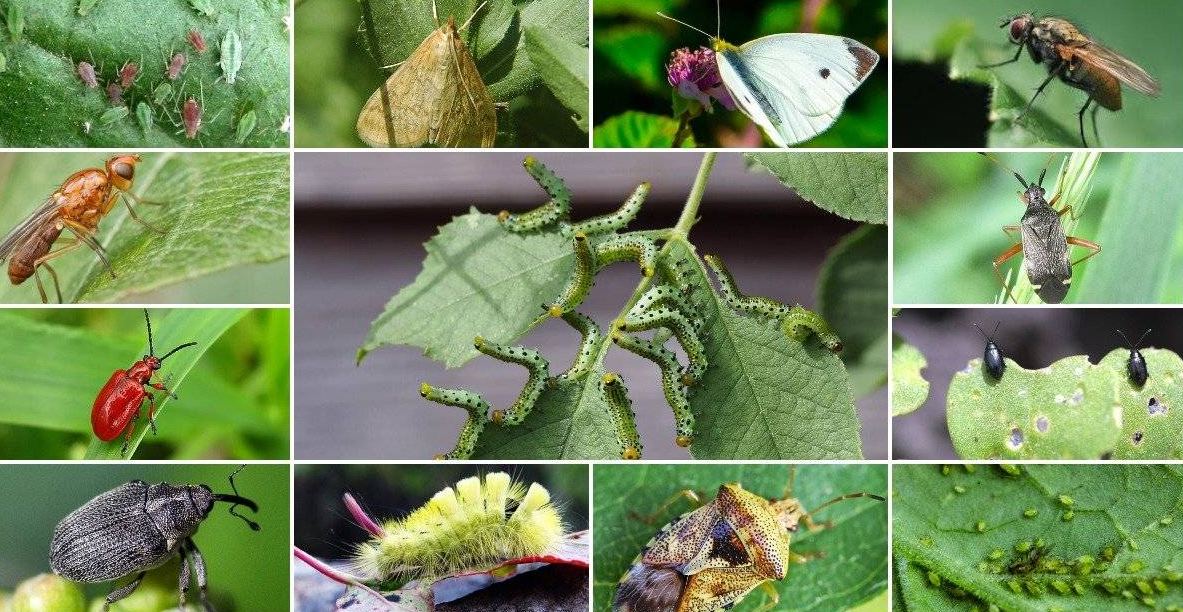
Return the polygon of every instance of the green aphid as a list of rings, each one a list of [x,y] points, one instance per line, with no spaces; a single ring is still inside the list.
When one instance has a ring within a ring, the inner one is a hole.
[[[1061,580],[1053,580],[1051,583],[1052,588],[1061,594],[1066,595],[1070,593],[1071,589],[1070,585],[1066,582]]]
[[[1091,556],[1087,555],[1083,555],[1076,560],[1077,572],[1082,575],[1086,575],[1092,572],[1096,560]]]
[[[951,471],[951,466],[947,465],[942,465],[941,468],[941,472],[943,476],[947,476],[950,475]]]
[[[964,464],[964,470],[969,474],[973,474],[976,470],[976,466],[973,464]]]
[[[1180,582],[1183,578],[1183,574],[1173,569],[1168,568],[1164,568],[1163,576],[1167,581],[1172,582]]]
[[[1077,581],[1072,583],[1072,587],[1073,591],[1078,595],[1084,595],[1086,591],[1085,586],[1081,582]]]
[[[1065,494],[1058,495],[1059,502],[1063,505],[1067,507],[1072,507],[1075,503],[1073,498]]]
[[[1012,464],[999,464],[999,469],[1011,476],[1016,477],[1021,475],[1021,469],[1018,465]]]
[[[1065,612],[1065,611],[1062,607],[1058,606],[1051,606],[1048,610],[1048,612]]]
[[[1139,551],[1140,547],[1139,543],[1135,540],[1128,540],[1127,544],[1131,551]]]
[[[1113,561],[1115,558],[1115,549],[1111,546],[1106,546],[1101,553],[1101,557],[1106,561]]]
[[[1145,564],[1140,560],[1135,559],[1125,566],[1125,571],[1128,573],[1137,573],[1145,568]]]
[[[1027,508],[1023,513],[1024,517],[1029,518],[1033,518],[1038,516],[1038,510],[1034,508]]]
[[[986,529],[987,525],[985,521],[978,521],[975,526],[977,531],[980,533],[984,533]]]
[[[1045,591],[1042,586],[1031,580],[1024,581],[1024,585],[1028,592],[1032,595],[1038,597],[1043,595]]]
[[[211,0],[189,0],[190,6],[196,11],[206,17],[213,17],[215,14],[215,9]]]
[[[1021,541],[1016,543],[1014,547],[1017,552],[1024,553],[1032,549],[1033,543],[1030,541]]]
[[[953,489],[955,493],[960,494],[965,494],[967,490],[966,487],[960,485],[956,485]]]
[[[7,66],[7,59],[4,53],[0,52],[0,73],[6,72]]]
[[[1152,583],[1155,589],[1160,593],[1166,593],[1169,587],[1166,583],[1159,579],[1155,579]]]
[[[1169,516],[1159,519],[1159,523],[1164,526],[1172,525],[1173,521],[1173,517]]]
[[[1147,606],[1153,608],[1156,604],[1156,599],[1149,597],[1143,597],[1141,600],[1142,603]]]
[[[256,126],[257,122],[257,116],[255,110],[252,109],[246,113],[239,119],[236,130],[236,135],[235,140],[237,144],[243,144],[248,136],[252,133]]]
[[[1067,522],[1073,520],[1074,516],[1074,510],[1068,510],[1063,513],[1061,517],[1063,521]]]
[[[1023,591],[1021,582],[1017,580],[1011,579],[1006,582],[1007,586],[1016,594],[1022,594]]]
[[[1135,584],[1139,591],[1146,595],[1154,594],[1153,588],[1149,582],[1145,580],[1138,580]]]
[[[935,544],[931,536],[926,535],[921,537],[919,541],[923,545],[927,547],[931,547]]]
[[[155,88],[152,95],[153,102],[158,105],[162,105],[171,98],[173,92],[171,84],[167,82],[163,82]]]
[[[1121,591],[1121,596],[1127,599],[1134,599],[1135,597],[1133,592],[1127,589]]]
[[[927,578],[930,584],[935,587],[940,587],[942,582],[940,576],[936,573],[930,570],[927,574]]]
[[[234,85],[236,81],[238,73],[241,68],[243,59],[241,41],[236,31],[230,29],[223,38],[220,48],[220,56],[219,65],[221,68],[227,84]]]
[[[995,604],[991,603],[988,607],[988,612],[1000,612],[1000,611],[999,607]]]
[[[998,560],[1002,558],[1005,554],[1003,550],[999,549],[994,549],[988,554],[989,559],[994,560]]]
[[[978,565],[978,569],[980,573],[991,573],[990,571],[991,567],[989,563],[985,561],[981,561]]]
[[[99,123],[103,125],[109,125],[120,121],[128,116],[130,112],[127,107],[120,105],[122,106],[113,107],[105,111],[98,119]]]
[[[1045,541],[1041,538],[1037,538],[1034,543],[1035,548],[1044,548],[1046,545]]]
[[[19,41],[23,33],[24,23],[24,10],[22,5],[18,3],[9,2],[8,11],[6,17],[7,24],[11,38],[14,43]]]
[[[150,106],[144,101],[137,102],[136,111],[136,116],[141,128],[146,136],[149,132],[153,124],[153,112]]]
[[[1101,584],[1102,588],[1111,595],[1116,595],[1121,591],[1120,587],[1115,583],[1111,581],[1108,581]]]
[[[98,0],[80,0],[78,6],[78,14],[81,16],[86,16],[91,9],[98,3]]]

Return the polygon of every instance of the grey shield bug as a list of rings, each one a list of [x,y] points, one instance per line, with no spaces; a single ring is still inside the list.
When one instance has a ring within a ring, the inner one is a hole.
[[[796,468],[790,471],[789,483],[782,500],[769,500],[747,491],[738,483],[721,484],[715,499],[663,526],[645,546],[619,584],[613,606],[614,612],[708,612],[729,609],[759,585],[766,585],[770,599],[765,610],[774,607],[779,599],[768,581],[785,579],[790,564],[820,557],[821,553],[790,553],[790,536],[803,523],[810,531],[833,526],[829,523],[817,523],[812,519],[820,510],[840,501],[865,497],[885,502],[884,497],[862,492],[840,495],[807,513],[799,501],[790,497]],[[677,494],[657,510],[658,515],[669,505],[684,497],[698,503],[698,495],[686,489]]]
[[[234,494],[216,494],[206,485],[149,484],[138,480],[129,482],[99,495],[65,517],[56,527],[51,544],[49,561],[54,572],[69,580],[84,583],[105,582],[136,574],[132,581],[111,591],[105,598],[104,612],[115,602],[128,596],[136,590],[147,571],[162,565],[178,554],[181,559],[179,603],[183,609],[190,581],[190,571],[195,572],[202,605],[207,612],[215,611],[207,599],[207,577],[205,563],[192,538],[217,501],[231,503],[230,513],[246,522],[252,530],[259,530],[259,524],[234,511],[239,504],[257,513],[259,506],[249,499],[239,496],[233,478],[244,468],[239,468],[228,477]]]

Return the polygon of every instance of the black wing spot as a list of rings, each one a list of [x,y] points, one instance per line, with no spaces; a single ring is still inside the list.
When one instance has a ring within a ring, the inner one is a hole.
[[[819,72],[820,76],[824,79],[826,79],[830,76],[831,72],[828,68],[821,68]]]

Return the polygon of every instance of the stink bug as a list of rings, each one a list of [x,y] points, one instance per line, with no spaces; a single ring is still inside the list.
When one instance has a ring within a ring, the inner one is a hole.
[[[1020,225],[1005,225],[1002,230],[1009,236],[1014,232],[1021,232],[1021,240],[992,261],[996,277],[1011,301],[1016,302],[1009,287],[1003,279],[999,269],[1000,265],[1021,252],[1023,257],[1023,267],[1038,296],[1046,303],[1055,304],[1061,303],[1068,292],[1073,267],[1089,259],[1101,251],[1101,246],[1093,242],[1073,236],[1066,236],[1060,220],[1063,215],[1072,211],[1072,206],[1068,204],[1056,211],[1055,205],[1061,196],[1059,192],[1049,200],[1045,198],[1046,191],[1042,186],[1047,170],[1046,164],[1037,182],[1029,183],[1020,174],[986,153],[979,153],[994,163],[1012,174],[1025,189],[1017,196],[1027,206]],[[1090,253],[1071,263],[1069,257],[1069,245],[1075,245],[1089,249]],[[1078,218],[1070,214],[1072,220]]]
[[[790,537],[802,523],[810,531],[831,527],[829,523],[815,522],[813,517],[821,510],[840,501],[863,497],[885,502],[884,497],[863,492],[840,495],[807,512],[799,501],[790,497],[796,468],[790,471],[789,482],[783,500],[769,500],[747,491],[738,483],[721,484],[715,499],[665,525],[641,552],[619,584],[613,606],[614,612],[681,611],[706,612],[729,609],[757,587],[764,585],[770,598],[765,609],[775,607],[779,598],[769,582],[786,578],[790,564],[820,557],[821,553],[790,552]],[[699,497],[687,489],[673,496],[658,512],[683,497],[698,503]]]
[[[207,612],[214,610],[207,597],[207,576],[205,563],[192,538],[217,502],[231,503],[229,512],[247,523],[252,530],[259,531],[259,524],[234,511],[240,504],[258,513],[257,503],[239,495],[233,480],[240,468],[229,477],[233,494],[215,494],[206,484],[180,485],[166,483],[148,484],[137,479],[100,494],[66,516],[56,527],[51,543],[49,561],[54,572],[69,580],[85,583],[105,582],[136,574],[132,581],[111,591],[106,597],[102,610],[106,612],[111,604],[132,594],[149,570],[164,564],[176,555],[181,557],[179,609],[187,609],[184,604],[190,581],[190,567],[195,574],[202,605]]]
[[[1127,364],[1127,369],[1129,380],[1137,386],[1142,387],[1148,378],[1149,374],[1145,359],[1138,349],[1142,341],[1151,330],[1149,328],[1139,339],[1137,343],[1131,344],[1126,336],[1119,330],[1115,330],[1126,342],[1130,352]]]
[[[987,343],[984,351],[983,362],[983,367],[992,379],[999,380],[1002,376],[1005,369],[1005,363],[1003,355],[1000,349],[996,343],[994,337],[1000,322],[996,322],[995,328],[988,337],[976,323],[972,324],[983,336]]]
[[[153,346],[151,324],[146,308],[144,314],[148,333],[149,353],[126,370],[119,369],[114,372],[96,397],[93,407],[91,417],[93,431],[100,440],[107,441],[113,440],[126,430],[120,455],[126,454],[130,438],[134,431],[134,423],[139,417],[141,404],[146,396],[149,402],[148,423],[154,435],[156,431],[154,415],[155,409],[154,395],[144,388],[151,387],[175,398],[164,383],[152,383],[151,378],[167,358],[181,349],[196,345],[196,342],[189,342],[176,347],[161,357],[155,355]]]

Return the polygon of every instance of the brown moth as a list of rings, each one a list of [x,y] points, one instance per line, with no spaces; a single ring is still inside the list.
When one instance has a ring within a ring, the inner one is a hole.
[[[438,26],[368,100],[358,118],[357,131],[360,138],[372,147],[416,147],[427,145],[442,147],[492,147],[497,131],[494,105],[469,50],[459,35],[452,16],[442,26],[436,14],[435,21]]]

